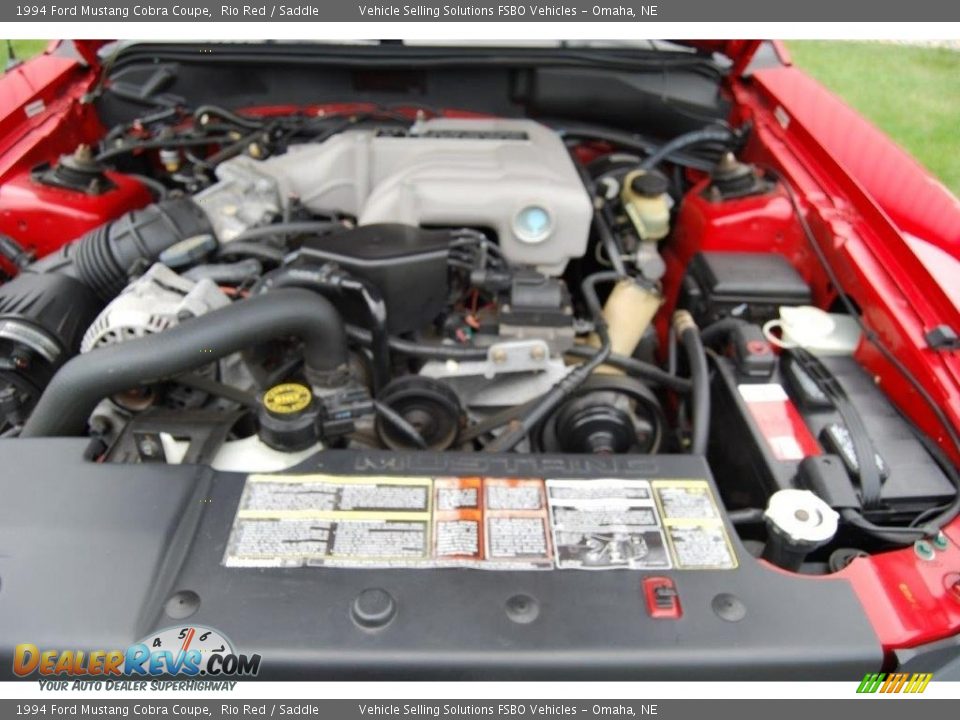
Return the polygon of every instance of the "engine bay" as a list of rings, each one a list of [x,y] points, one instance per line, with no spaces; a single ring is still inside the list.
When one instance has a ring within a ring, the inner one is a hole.
[[[108,473],[206,468],[241,511],[215,520],[224,546],[215,574],[246,567],[475,567],[523,571],[548,567],[729,570],[741,582],[754,582],[758,558],[792,574],[826,576],[845,573],[854,561],[908,548],[922,560],[956,557],[957,469],[939,445],[922,432],[862,361],[872,334],[817,242],[795,185],[774,167],[747,122],[703,121],[659,141],[572,121],[395,104],[345,101],[309,107],[166,103],[105,127],[96,142],[83,142],[6,180],[0,189],[5,281],[0,287],[0,436],[8,447],[68,449]],[[339,516],[338,543],[308,527],[287,525],[292,551],[276,543],[277,524],[323,495],[333,512],[396,513],[413,523],[405,491],[437,498],[425,532],[390,543],[383,525],[348,536],[349,517]],[[437,549],[440,517],[472,493],[484,497],[482,516],[449,516],[448,550]],[[661,577],[644,589],[651,610],[681,613],[672,579]],[[494,525],[526,550],[497,555]],[[32,218],[41,206],[48,221],[10,226],[9,218]],[[402,560],[409,541],[429,562]],[[524,494],[531,507],[495,504]],[[713,612],[737,614],[714,597]],[[135,69],[117,71],[118,88]]]

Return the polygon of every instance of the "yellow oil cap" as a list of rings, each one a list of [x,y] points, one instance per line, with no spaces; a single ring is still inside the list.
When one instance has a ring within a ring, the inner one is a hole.
[[[288,415],[298,413],[304,410],[310,405],[312,398],[311,390],[305,385],[298,383],[282,383],[272,387],[264,393],[262,400],[263,405],[268,412],[275,415]]]

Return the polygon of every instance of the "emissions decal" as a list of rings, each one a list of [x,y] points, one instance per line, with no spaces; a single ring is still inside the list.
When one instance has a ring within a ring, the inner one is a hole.
[[[301,475],[249,475],[244,488],[222,563],[229,567],[286,567],[309,566],[430,568],[451,567],[500,570],[603,569],[661,570],[666,569],[736,569],[737,559],[709,485],[703,480],[552,479],[484,477],[432,477]]]

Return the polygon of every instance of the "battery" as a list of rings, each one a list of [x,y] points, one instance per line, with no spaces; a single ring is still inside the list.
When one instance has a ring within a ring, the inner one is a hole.
[[[735,362],[719,356],[712,388],[714,413],[708,458],[728,507],[765,507],[768,496],[778,490],[801,487],[797,480],[799,465],[805,458],[828,454],[839,456],[855,488],[859,465],[840,413],[788,353],[781,355],[770,377],[757,380],[739,371]],[[864,509],[865,516],[874,521],[891,521],[911,518],[915,514],[951,500],[955,491],[943,472],[918,439],[907,422],[852,356],[823,356],[819,360],[836,379],[861,418],[871,442],[882,483],[880,508]]]

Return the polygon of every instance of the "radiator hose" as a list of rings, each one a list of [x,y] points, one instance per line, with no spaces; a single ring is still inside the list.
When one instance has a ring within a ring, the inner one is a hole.
[[[332,263],[322,265],[306,264],[284,266],[264,275],[252,289],[252,295],[277,289],[296,287],[318,292],[327,296],[349,295],[358,300],[363,307],[370,325],[374,392],[379,392],[390,380],[390,351],[387,327],[387,311],[386,304],[378,288],[370,282],[352,276]]]
[[[348,380],[348,351],[343,321],[329,301],[314,292],[292,288],[278,290],[237,302],[231,305],[185,321],[164,332],[97,349],[69,360],[53,377],[23,428],[20,437],[83,435],[88,417],[101,399],[143,384],[185,373],[266,340],[295,335],[303,340],[305,373],[309,383],[319,387],[337,387]]]

